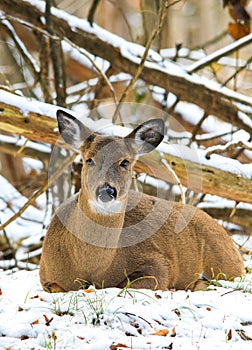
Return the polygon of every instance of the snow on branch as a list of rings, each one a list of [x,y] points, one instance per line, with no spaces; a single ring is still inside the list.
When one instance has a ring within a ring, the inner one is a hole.
[[[233,150],[237,148],[240,148],[252,151],[252,143],[250,142],[238,141],[231,141],[233,142],[229,142],[225,145],[218,145],[210,147],[206,150],[206,158],[209,159],[210,159],[211,155],[214,154],[222,154]]]
[[[228,55],[239,49],[252,43],[252,33],[248,35],[212,53],[211,54],[204,57],[193,64],[187,67],[187,72],[190,73],[196,72],[198,70],[212,63],[217,61],[222,57],[226,55]]]
[[[220,196],[240,202],[252,203],[252,164],[242,164],[237,160],[215,155],[209,161],[206,157],[206,151],[190,148],[185,146],[168,144],[163,142],[157,150],[139,159],[135,166],[136,173],[145,173],[155,177],[169,182],[174,183],[174,179],[161,161],[164,157],[171,168],[176,174],[183,185],[192,190],[199,193],[208,193]],[[30,140],[44,142],[51,144],[55,144],[59,136],[57,129],[56,114],[57,106],[55,106],[21,97],[0,89],[0,129],[9,132],[24,136]],[[107,120],[99,120],[94,122],[89,118],[85,117],[81,120],[92,130],[99,130],[101,133],[113,135],[124,136],[129,133],[129,129],[112,124]]]
[[[196,104],[200,107],[208,114],[214,115],[227,122],[231,122],[235,126],[245,130],[252,134],[252,122],[251,118],[252,104],[252,100],[250,97],[240,94],[196,74],[189,74],[186,70],[174,62],[164,61],[160,55],[153,50],[149,50],[148,56],[139,77],[149,84],[163,88],[168,92],[172,92],[181,100]],[[117,72],[125,72],[134,76],[144,53],[145,48],[141,46],[127,41],[105,30],[94,24],[90,26],[89,22],[84,19],[80,19],[63,11],[52,8],[51,14],[54,25],[54,35],[63,40],[65,36],[70,41],[79,47],[83,47],[91,54],[99,57],[109,62]],[[31,21],[35,28],[46,31],[46,26],[44,22],[45,10],[45,2],[38,0],[25,0],[21,2],[18,0],[2,0],[0,4],[0,10],[7,16],[11,16],[21,21]]]

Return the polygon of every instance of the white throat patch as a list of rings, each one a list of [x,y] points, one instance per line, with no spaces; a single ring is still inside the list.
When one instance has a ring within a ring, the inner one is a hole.
[[[122,212],[122,203],[121,201],[113,200],[109,202],[102,202],[98,197],[98,200],[89,200],[89,203],[91,210],[97,213],[104,215],[111,215]]]

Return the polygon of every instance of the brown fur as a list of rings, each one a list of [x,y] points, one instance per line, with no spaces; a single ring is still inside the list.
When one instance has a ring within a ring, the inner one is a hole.
[[[228,279],[242,275],[244,271],[242,258],[226,231],[206,213],[191,206],[167,201],[128,190],[136,153],[136,145],[129,146],[125,139],[97,135],[92,140],[81,146],[81,152],[84,160],[92,157],[95,161],[95,166],[90,167],[84,163],[82,174],[82,187],[80,193],[63,204],[58,210],[53,218],[44,241],[40,269],[40,277],[42,285],[45,289],[53,292],[75,290],[81,287],[86,282],[94,284],[98,287],[123,287],[131,280],[139,279],[131,285],[135,288],[160,288],[193,289],[202,274],[209,279],[217,277],[221,274]],[[119,201],[123,204],[120,212],[105,214],[96,212],[90,204],[89,199],[95,200],[95,189],[103,182],[110,182],[117,190]],[[125,159],[131,160],[128,168],[123,168],[119,165],[118,160]],[[133,132],[130,137],[135,137]]]

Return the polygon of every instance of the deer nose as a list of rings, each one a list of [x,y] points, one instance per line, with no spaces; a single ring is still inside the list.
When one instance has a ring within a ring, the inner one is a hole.
[[[103,202],[107,202],[111,201],[115,199],[117,195],[117,190],[113,187],[111,186],[107,183],[106,183],[103,185],[98,187],[96,191],[96,195],[97,199],[99,199]]]

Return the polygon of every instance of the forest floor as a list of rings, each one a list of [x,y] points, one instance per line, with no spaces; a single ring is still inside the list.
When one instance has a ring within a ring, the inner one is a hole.
[[[51,349],[97,350],[104,349],[171,349],[196,350],[215,349],[241,350],[252,349],[252,274],[248,274],[243,278],[233,282],[219,281],[219,286],[211,286],[208,291],[158,291],[110,288],[97,290],[93,287],[75,292],[49,294],[42,290],[39,280],[39,267],[33,260],[41,253],[41,237],[44,233],[50,214],[38,208],[29,207],[25,213],[6,228],[5,235],[16,249],[15,259],[4,254],[9,250],[1,251],[0,268],[0,349],[8,350]],[[25,201],[9,183],[0,176],[1,197],[0,202],[1,222],[5,222]],[[252,265],[250,260],[246,264],[250,273]],[[39,248],[27,253],[31,245]],[[17,248],[19,242],[23,243]],[[28,254],[30,259],[26,262]]]

